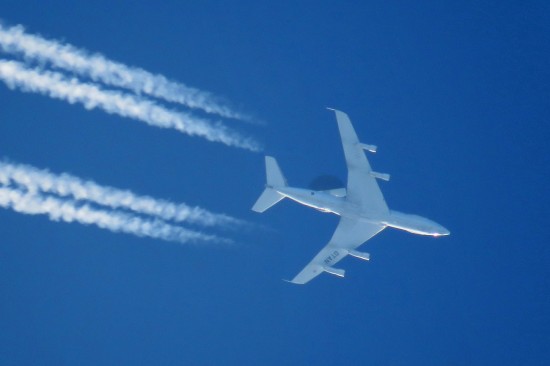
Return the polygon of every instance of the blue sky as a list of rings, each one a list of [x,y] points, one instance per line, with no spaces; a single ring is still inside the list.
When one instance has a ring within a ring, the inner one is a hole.
[[[130,1],[58,2],[51,4],[5,0],[0,3],[0,16],[5,26],[22,24],[29,33],[64,41],[119,62],[144,69],[225,98],[238,110],[254,115],[257,124],[197,114],[223,123],[263,144],[265,152],[255,153],[145,124],[39,95],[10,89],[0,82],[0,142],[2,158],[155,197],[199,206],[252,222],[255,228],[205,230],[233,239],[235,243],[180,244],[110,232],[93,226],[52,222],[46,218],[0,209],[0,364],[5,365],[261,364],[488,365],[549,364],[550,321],[548,160],[550,59],[549,6],[543,1],[426,2],[411,4],[379,2],[236,2],[205,1],[191,3]],[[280,280],[292,278],[330,238],[339,219],[286,201],[260,216],[249,210],[264,186],[263,153],[276,156],[290,184],[304,187],[322,173],[345,178],[346,171],[335,121],[327,106],[347,111],[362,141],[380,146],[377,154],[369,158],[374,169],[393,175],[380,185],[390,208],[430,217],[451,230],[450,237],[436,239],[387,230],[361,247],[372,254],[369,264],[349,257],[341,262],[346,279],[323,275],[306,286],[294,286]],[[160,101],[172,109],[189,110]]]

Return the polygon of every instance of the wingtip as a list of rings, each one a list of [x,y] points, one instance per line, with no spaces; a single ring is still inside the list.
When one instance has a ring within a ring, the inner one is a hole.
[[[282,279],[283,281],[289,283],[298,285],[302,283],[296,282],[295,282],[292,280]]]
[[[341,110],[334,108],[330,107],[326,107],[326,109],[332,111],[336,113],[344,113],[344,114],[346,113],[341,111]]]

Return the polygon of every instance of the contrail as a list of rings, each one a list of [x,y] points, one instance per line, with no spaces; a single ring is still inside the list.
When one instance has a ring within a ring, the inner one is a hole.
[[[151,73],[139,68],[127,66],[121,63],[112,61],[99,54],[91,54],[87,51],[55,40],[49,40],[36,35],[27,34],[22,26],[15,26],[7,29],[0,24],[0,47],[3,51],[14,54],[22,54],[25,59],[38,61],[43,63],[47,62],[58,68],[64,69],[90,78],[95,81],[101,82],[112,86],[129,89],[137,94],[145,94],[184,105],[191,108],[201,109],[208,113],[216,114],[223,117],[250,121],[250,117],[238,113],[223,105],[210,93],[186,86],[180,83],[172,81],[161,75]]]
[[[243,137],[220,123],[213,124],[207,121],[185,113],[173,111],[160,106],[152,101],[144,98],[113,91],[104,90],[94,84],[81,82],[75,78],[68,79],[61,73],[26,68],[24,64],[13,61],[0,60],[0,78],[11,88],[18,88],[22,91],[40,93],[58,99],[64,100],[70,103],[82,103],[86,109],[100,108],[107,112],[141,121],[153,126],[164,128],[172,128],[189,135],[202,137],[210,141],[223,143],[228,146],[238,147],[254,151],[260,151],[259,145],[251,139]]]
[[[10,163],[0,160],[0,184],[7,186],[15,184],[25,188],[29,193],[48,193],[63,197],[68,197],[80,201],[89,201],[115,209],[126,209],[138,213],[157,217],[163,220],[179,222],[184,222],[206,226],[224,226],[245,225],[244,221],[222,214],[217,214],[199,207],[193,207],[183,204],[176,204],[165,200],[161,200],[146,196],[139,196],[128,190],[123,190],[107,186],[102,186],[90,180],[83,180],[77,177],[64,173],[59,175],[27,165]]]
[[[115,211],[100,210],[86,205],[79,205],[74,201],[36,194],[28,193],[15,189],[0,187],[0,207],[10,208],[17,212],[34,215],[39,214],[45,214],[53,221],[76,222],[83,224],[91,224],[115,232],[121,232],[135,235],[141,237],[148,237],[170,241],[185,243],[204,241],[209,242],[230,242],[229,240],[212,235],[205,234],[165,223],[161,220],[148,220],[132,215]]]

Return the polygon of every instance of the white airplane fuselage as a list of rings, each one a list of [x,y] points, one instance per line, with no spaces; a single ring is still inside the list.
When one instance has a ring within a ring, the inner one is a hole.
[[[289,187],[272,187],[275,191],[284,196],[306,206],[311,207],[323,212],[332,213],[341,216],[357,219],[368,222],[382,225],[406,231],[414,234],[436,236],[448,235],[449,231],[441,225],[433,221],[423,217],[391,210],[387,213],[371,212],[366,208],[362,208],[350,202],[344,197],[338,197],[330,193],[299,188]]]

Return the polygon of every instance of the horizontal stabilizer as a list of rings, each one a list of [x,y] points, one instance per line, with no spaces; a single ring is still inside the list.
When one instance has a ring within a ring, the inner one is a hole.
[[[369,253],[361,252],[353,250],[348,250],[348,254],[352,256],[363,260],[368,261],[370,260],[370,255]]]
[[[322,270],[330,274],[340,277],[344,277],[345,273],[345,270],[332,267],[324,266]]]
[[[265,211],[277,203],[285,197],[274,190],[270,188],[266,188],[256,202],[252,208],[253,211],[261,213]]]

